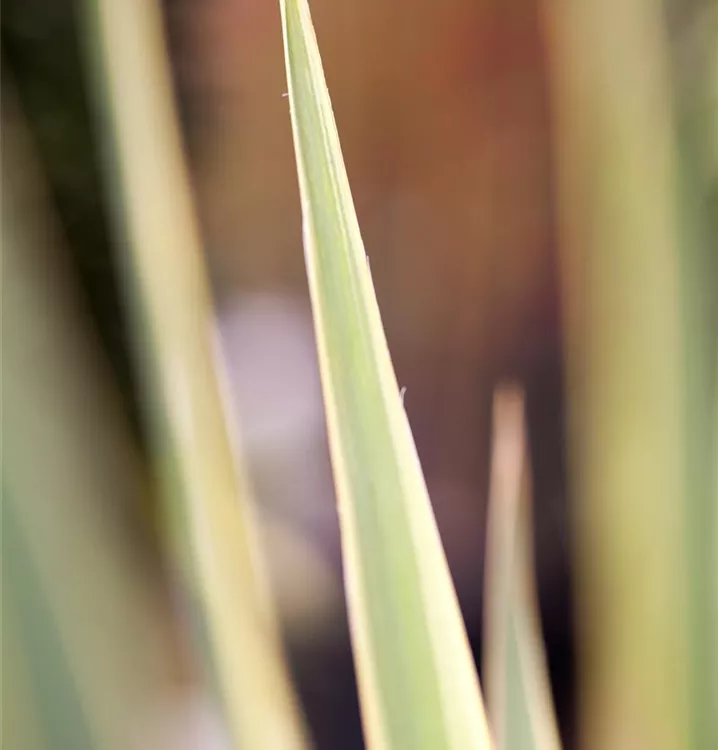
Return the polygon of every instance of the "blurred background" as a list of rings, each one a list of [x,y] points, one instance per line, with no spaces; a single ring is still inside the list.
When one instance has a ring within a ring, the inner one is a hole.
[[[578,747],[573,501],[567,442],[566,348],[555,161],[557,138],[550,95],[552,50],[541,5],[531,0],[498,3],[491,0],[364,0],[360,2],[313,0],[311,6],[355,202],[391,353],[475,655],[480,663],[486,504],[489,486],[491,406],[495,385],[510,378],[525,387],[534,505],[535,563],[543,630],[561,735],[566,749]],[[293,675],[318,748],[363,748],[342,583],[340,543],[301,241],[301,219],[287,98],[278,3],[267,0],[163,0],[163,10],[177,102],[216,311],[216,327],[229,376],[232,422],[236,424],[260,509],[262,537]],[[97,445],[110,402],[124,439],[108,472],[98,478],[100,514],[114,544],[121,545],[161,644],[157,671],[170,676],[155,716],[147,703],[147,738],[160,722],[167,747],[215,748],[229,747],[189,638],[183,588],[166,557],[122,282],[115,256],[117,238],[108,216],[101,139],[96,127],[77,8],[70,0],[5,0],[2,15],[3,191],[20,197],[3,207],[3,222],[27,225],[43,254],[19,253],[16,270],[45,301],[37,323],[67,315],[67,335],[91,355],[76,377],[94,373],[104,395],[95,403],[84,389],[64,401],[54,423],[35,426],[61,437],[76,417],[67,404],[76,404]],[[715,3],[697,1],[666,4],[671,87],[689,111],[715,37]],[[716,270],[716,154],[698,149],[694,162],[707,174],[705,279]],[[16,351],[27,356],[28,371],[44,377],[47,399],[61,399],[65,379],[59,361],[48,373],[20,333]],[[21,425],[44,401],[11,404],[4,385],[6,407]],[[4,262],[3,305],[15,288]],[[704,315],[716,322],[715,282]],[[3,566],[13,525],[3,519]],[[707,121],[716,125],[714,100]],[[713,322],[706,340],[716,342]]]

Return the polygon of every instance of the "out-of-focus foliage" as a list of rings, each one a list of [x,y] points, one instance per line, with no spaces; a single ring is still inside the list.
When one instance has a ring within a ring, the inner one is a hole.
[[[683,367],[686,426],[685,452],[686,456],[687,550],[688,634],[690,689],[691,742],[694,747],[707,749],[718,746],[718,563],[718,488],[715,478],[718,432],[715,413],[718,402],[718,2],[699,2],[683,4],[669,3],[670,36],[673,94],[677,131],[677,187],[679,204],[681,312],[685,351]]]
[[[3,744],[19,748],[116,748],[120,750],[151,738],[156,709],[170,694],[169,656],[166,645],[169,631],[144,577],[121,509],[143,489],[138,460],[116,396],[107,386],[104,367],[58,253],[59,233],[47,203],[8,82],[4,81],[2,111],[2,400],[3,404],[2,531]]]
[[[174,543],[173,552],[200,612],[200,630],[236,744],[241,747],[304,748],[305,730],[287,673],[255,539],[252,499],[226,422],[224,377],[213,337],[213,313],[172,96],[172,87],[159,4],[146,0],[89,0],[83,3],[89,69],[96,91],[107,156],[106,171],[119,237],[125,240],[118,253],[134,327],[136,350],[144,388],[144,402],[154,442],[154,454],[165,497],[165,522]]]
[[[85,74],[78,32],[75,0],[5,0],[0,21],[4,73],[9,71],[41,162],[50,200],[57,210],[57,219],[66,240],[68,266],[76,273],[104,351],[112,367],[112,376],[118,382],[120,394],[136,435],[140,437],[139,419],[128,347],[128,340],[122,304],[114,280],[114,266],[110,252],[111,238],[108,228],[96,152],[97,139],[82,82]]]
[[[715,395],[716,289],[709,256],[704,192],[690,152],[698,144],[696,129],[686,142],[687,98],[671,84],[681,78],[671,59],[669,36],[661,6],[640,0],[624,3],[569,3],[545,2],[552,56],[551,79],[555,115],[570,401],[570,450],[574,475],[582,681],[582,738],[586,747],[708,748],[715,746],[714,682],[716,678],[714,564],[716,500],[710,477],[715,425],[707,424]]]

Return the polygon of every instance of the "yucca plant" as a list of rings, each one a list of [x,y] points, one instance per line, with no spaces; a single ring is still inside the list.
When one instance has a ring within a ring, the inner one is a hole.
[[[559,136],[559,193],[564,232],[563,272],[567,320],[582,591],[584,738],[599,747],[709,748],[712,729],[695,728],[709,712],[702,701],[689,729],[688,683],[714,686],[718,665],[689,675],[681,582],[688,566],[711,597],[711,572],[685,560],[685,517],[677,500],[689,484],[686,430],[694,429],[684,410],[683,343],[679,318],[677,202],[672,190],[673,158],[661,19],[648,2],[627,2],[628,26],[617,25],[622,14],[597,2],[574,6],[547,1],[545,11],[554,44],[553,92]],[[304,247],[339,513],[349,615],[367,747],[377,750],[556,749],[559,745],[532,578],[530,486],[521,389],[499,389],[496,395],[486,583],[485,671],[488,719],[468,641],[390,356],[355,211],[307,0],[280,0],[289,103],[303,216]],[[246,750],[309,748],[311,742],[288,674],[257,542],[251,488],[241,461],[241,438],[228,431],[222,369],[212,336],[212,306],[174,108],[159,6],[150,0],[83,0],[82,10],[116,225],[125,294],[132,314],[145,403],[170,537],[169,554],[183,576],[198,623],[197,640],[222,703],[234,744]],[[26,747],[51,747],[60,735],[62,747],[125,747],[127,711],[143,696],[127,689],[126,664],[114,654],[115,690],[105,691],[98,676],[107,640],[85,653],[78,646],[88,624],[76,615],[87,608],[60,579],[82,574],[52,563],[62,539],[85,544],[107,532],[101,525],[49,528],[24,495],[42,496],[18,450],[10,455],[24,484],[5,484],[14,567],[3,566],[3,651],[12,657],[14,735]],[[705,366],[701,402],[686,410],[694,418],[716,412],[713,361]],[[57,659],[57,692],[47,691],[35,654],[39,642]],[[40,397],[20,367],[8,370],[16,403]],[[718,482],[706,456],[698,469],[703,504]],[[18,343],[22,311],[11,318],[12,361],[22,362]],[[124,590],[98,584],[114,613]],[[4,218],[3,239],[17,253],[20,241]],[[701,644],[715,644],[704,619],[696,628]],[[700,430],[716,445],[716,426],[703,419]],[[73,467],[89,437],[80,431]],[[22,435],[23,416],[11,410],[12,423]],[[144,623],[144,645],[157,635]],[[627,79],[614,87],[619,62]],[[50,449],[39,458],[55,470]],[[644,139],[652,121],[664,123]],[[688,346],[699,360],[697,339]]]

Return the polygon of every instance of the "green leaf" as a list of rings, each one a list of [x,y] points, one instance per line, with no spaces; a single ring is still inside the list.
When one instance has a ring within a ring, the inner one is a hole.
[[[221,366],[213,338],[214,318],[174,104],[160,8],[154,0],[86,0],[86,34],[90,65],[104,122],[108,183],[116,199],[113,206],[119,236],[128,240],[120,256],[133,323],[146,406],[165,496],[167,523],[173,527],[180,562],[197,597],[202,615],[201,625],[234,739],[240,748],[303,748],[306,734],[286,669],[257,544],[250,491],[228,433]]]
[[[39,173],[6,80],[2,105],[2,279],[3,402],[2,511],[2,606],[3,738],[7,747],[86,750],[122,750],[148,737],[158,704],[172,696],[167,623],[157,616],[145,578],[124,535],[119,511],[142,491],[141,472],[121,410],[65,272],[59,233],[40,187]]]
[[[714,479],[718,435],[714,416],[718,398],[718,224],[717,200],[718,196],[718,86],[718,3],[708,2],[685,8],[677,16],[683,20],[674,31],[671,45],[673,69],[672,77],[678,148],[677,186],[679,199],[681,320],[684,342],[683,383],[686,413],[686,496],[688,575],[688,639],[689,643],[691,746],[697,748],[718,747],[718,578],[718,500]]]
[[[490,744],[477,678],[461,615],[387,347],[351,195],[321,62],[306,0],[282,0],[281,5],[290,106],[303,211],[305,255],[318,344],[320,366],[339,509],[348,600],[365,731],[369,747],[398,750],[486,748]]]
[[[689,746],[689,573],[687,548],[685,362],[686,352],[681,309],[676,155],[663,5],[639,0],[611,3],[598,0],[570,3],[546,0],[547,27],[551,35],[551,88],[553,96],[561,250],[561,276],[566,328],[570,468],[575,501],[579,672],[582,676],[581,744],[587,748],[653,748],[657,750],[682,750]]]
[[[530,513],[530,492],[526,452],[523,393],[518,387],[502,386],[495,393],[491,485],[487,522],[487,551],[485,585],[484,675],[489,715],[498,750],[558,750],[560,743],[543,645],[533,576]]]

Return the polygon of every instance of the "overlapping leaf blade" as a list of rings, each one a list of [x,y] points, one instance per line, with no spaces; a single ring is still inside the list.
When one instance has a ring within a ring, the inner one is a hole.
[[[197,597],[214,671],[236,744],[244,748],[304,748],[307,735],[290,684],[256,546],[251,498],[229,437],[221,384],[221,369],[213,334],[213,313],[172,96],[172,88],[159,5],[153,0],[87,0],[87,35],[98,98],[105,121],[109,184],[117,199],[113,205],[120,235],[128,239],[126,252],[120,253],[127,295],[133,315],[147,407],[167,505],[166,522],[174,529],[181,563]]]
[[[59,233],[40,186],[40,176],[17,105],[5,80],[2,119],[2,343],[2,612],[3,744],[9,747],[119,750],[141,740],[156,717],[152,712],[170,696],[169,654],[165,648],[169,629],[152,606],[147,584],[128,546],[118,511],[140,492],[141,474],[121,412],[61,261]]]

